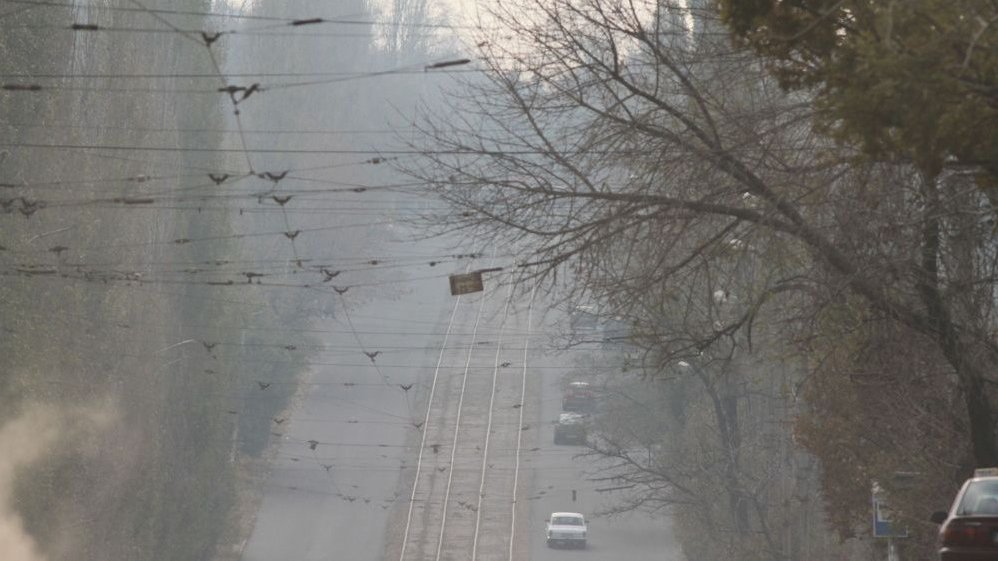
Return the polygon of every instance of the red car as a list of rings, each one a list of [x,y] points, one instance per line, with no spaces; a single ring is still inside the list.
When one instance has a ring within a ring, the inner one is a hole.
[[[576,381],[570,383],[564,391],[563,395],[562,410],[569,412],[591,412],[595,403],[595,395],[590,384],[587,382]]]
[[[939,542],[940,546],[939,553],[940,561],[998,561],[998,468],[977,469],[973,478],[966,481],[957,495],[949,512],[935,512],[932,516],[932,521],[940,524]]]

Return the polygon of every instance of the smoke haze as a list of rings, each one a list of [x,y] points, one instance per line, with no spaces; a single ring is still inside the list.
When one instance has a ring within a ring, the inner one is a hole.
[[[16,478],[34,463],[40,460],[61,442],[106,425],[112,417],[103,409],[79,409],[58,411],[52,406],[36,405],[25,409],[21,415],[0,427],[0,558],[4,561],[47,561],[32,537],[26,533],[22,520],[12,504],[12,495]]]

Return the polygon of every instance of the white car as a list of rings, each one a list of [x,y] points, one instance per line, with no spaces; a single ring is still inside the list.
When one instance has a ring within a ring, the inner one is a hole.
[[[547,521],[546,534],[546,540],[548,547],[564,545],[571,547],[585,548],[587,541],[587,526],[583,515],[579,513],[563,512],[554,512]]]

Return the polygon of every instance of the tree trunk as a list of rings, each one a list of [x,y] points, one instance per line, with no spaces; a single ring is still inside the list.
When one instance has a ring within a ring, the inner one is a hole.
[[[994,416],[992,406],[984,387],[985,375],[978,366],[982,358],[975,351],[977,346],[961,337],[940,288],[939,267],[939,256],[941,249],[940,203],[937,176],[922,177],[921,191],[926,201],[923,211],[921,262],[921,269],[916,283],[927,313],[927,328],[938,341],[944,356],[954,369],[959,380],[967,410],[970,434],[974,457],[977,467],[998,467],[998,448],[995,441]]]
[[[998,449],[995,442],[994,417],[989,400],[980,381],[975,380],[973,386],[967,388],[965,399],[969,421],[971,438],[973,446],[974,458],[978,467],[998,467]]]

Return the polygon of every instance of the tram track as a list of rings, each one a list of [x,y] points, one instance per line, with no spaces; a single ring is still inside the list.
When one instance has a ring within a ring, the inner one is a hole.
[[[499,307],[494,292],[485,292],[477,299],[457,300],[451,314],[430,386],[408,506],[398,546],[398,561],[506,561],[512,559],[516,520],[516,493],[523,431],[530,428],[523,424],[527,375],[527,344],[530,331],[516,330],[523,339],[523,347],[506,345],[508,323],[515,312],[513,287],[508,287]],[[469,341],[455,346],[453,329],[459,318],[468,318],[474,312]],[[498,336],[494,341],[477,341],[484,317],[499,324],[492,326]],[[461,351],[464,368],[459,377],[443,374],[459,358],[455,351]],[[534,297],[532,293],[527,308],[528,323]]]

